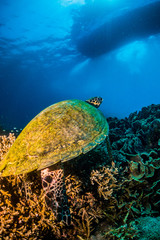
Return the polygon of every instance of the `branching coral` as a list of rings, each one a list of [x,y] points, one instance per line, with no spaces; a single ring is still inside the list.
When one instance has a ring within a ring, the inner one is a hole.
[[[70,202],[70,203],[71,214],[73,219],[74,230],[77,235],[79,239],[89,239],[90,235],[94,228],[95,223],[99,223],[99,219],[103,217],[103,211],[101,207],[101,205],[93,195],[91,192],[84,192],[83,187],[83,182],[78,179],[78,177],[69,175],[66,179],[66,184],[67,194],[69,198]]]
[[[9,149],[15,140],[15,137],[13,133],[9,133],[9,134],[8,136],[4,135],[0,136],[0,161],[2,160],[3,156]]]
[[[72,220],[71,226],[67,227],[62,223],[57,223],[51,211],[46,206],[44,200],[44,194],[41,185],[40,177],[38,172],[33,172],[24,178],[23,176],[0,178],[0,239],[8,240],[21,239],[60,239],[76,240],[105,239],[111,240],[120,239],[135,239],[136,234],[139,234],[139,230],[133,223],[137,218],[149,216],[151,215],[155,217],[160,214],[160,202],[159,198],[160,194],[160,134],[159,127],[160,109],[160,105],[154,105],[144,109],[139,113],[133,113],[129,117],[122,120],[114,119],[109,118],[110,132],[110,139],[113,149],[112,153],[114,162],[110,166],[106,153],[105,144],[99,147],[95,152],[91,151],[87,157],[83,156],[83,161],[77,163],[76,167],[72,165],[72,171],[66,173],[66,187]],[[16,138],[11,134],[8,136],[0,136],[0,158],[2,158]],[[102,161],[99,162],[101,149],[103,153],[101,157]],[[98,234],[95,233],[98,225]],[[102,230],[99,226],[103,223]],[[26,181],[29,183],[26,188]]]
[[[99,170],[93,170],[91,173],[91,182],[93,186],[96,182],[98,184],[98,188],[97,188],[99,196],[103,196],[103,197],[106,201],[111,195],[112,197],[113,189],[115,189],[117,186],[117,180],[114,176],[118,174],[118,170],[115,166],[114,162],[112,162],[112,168],[107,167],[103,167]]]
[[[154,214],[159,206],[158,200],[152,198],[158,189],[159,183],[157,179],[152,182],[153,184],[149,183],[147,178],[141,178],[141,181],[137,181],[130,176],[130,164],[126,164],[122,169],[118,169],[113,162],[111,166],[103,166],[91,171],[90,179],[93,189],[90,191],[86,191],[83,181],[76,175],[68,175],[66,178],[66,189],[69,200],[72,219],[72,223],[70,227],[66,227],[63,223],[59,224],[55,222],[54,215],[46,207],[44,201],[44,196],[40,181],[39,174],[34,172],[27,177],[31,184],[29,193],[28,191],[29,199],[26,198],[24,183],[24,180],[22,176],[6,178],[0,179],[1,189],[0,194],[1,204],[0,206],[1,220],[0,224],[1,228],[0,234],[2,239],[15,239],[19,238],[32,239],[44,239],[51,235],[55,239],[71,239],[69,240],[80,239],[89,240],[91,234],[101,219],[111,226],[110,227],[105,236],[108,239],[118,239],[118,236],[125,239],[125,235],[129,239],[136,234],[136,230],[129,225],[133,218],[143,215]],[[154,156],[153,152],[149,157]],[[158,204],[155,207],[153,203]],[[143,159],[147,157],[143,155]],[[138,157],[134,159],[142,159]]]
[[[22,238],[29,239],[40,239],[41,234],[48,229],[54,228],[54,230],[58,232],[58,228],[55,227],[54,216],[47,211],[46,211],[44,202],[43,198],[43,194],[42,190],[38,190],[38,179],[35,179],[36,187],[32,188],[33,192],[29,200],[26,199],[25,194],[25,190],[23,186],[23,179],[20,177],[8,177],[10,178],[1,179],[0,184],[0,200],[1,198],[0,212],[1,216],[0,221],[0,235],[2,239],[24,239]]]
[[[103,215],[101,205],[93,195],[93,193],[84,191],[83,183],[77,176],[69,175],[66,178],[66,189],[69,200],[72,217],[72,223],[70,227],[66,227],[63,223],[56,223],[55,218],[51,211],[45,206],[44,195],[41,184],[39,173],[34,172],[26,176],[13,176],[4,178],[0,178],[0,216],[1,214],[0,223],[0,239],[12,239],[10,240],[19,239],[44,239],[53,236],[54,239],[71,239],[71,240],[79,238],[89,239],[90,235],[93,230],[95,225]],[[3,155],[8,150],[11,141],[7,137],[3,137]],[[9,135],[11,139],[12,141],[12,135]]]
[[[121,225],[121,226],[117,228],[113,228],[111,229],[107,232],[105,234],[106,239],[110,240],[115,239],[113,240],[117,240],[121,239],[119,240],[133,239],[137,239],[137,238],[139,235],[139,231],[136,226],[135,226],[131,223],[129,224]]]

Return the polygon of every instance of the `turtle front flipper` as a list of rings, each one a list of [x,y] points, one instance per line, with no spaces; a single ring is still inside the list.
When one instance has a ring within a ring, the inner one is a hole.
[[[63,169],[51,170],[50,168],[46,168],[42,170],[41,171],[42,184],[45,194],[45,200],[47,205],[52,211],[55,215],[57,219],[58,222],[63,221],[68,225],[70,225],[71,219],[70,212],[68,204],[68,201],[66,193],[64,177],[64,173]]]

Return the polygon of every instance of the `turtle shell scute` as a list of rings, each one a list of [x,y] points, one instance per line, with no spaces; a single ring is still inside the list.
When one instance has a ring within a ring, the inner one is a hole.
[[[53,165],[59,162],[65,162],[77,157],[81,154],[84,154],[92,149],[105,140],[105,139],[108,134],[109,128],[106,119],[101,111],[86,102],[79,100],[68,100],[66,101],[59,102],[46,108],[30,121],[20,134],[4,158],[0,165],[0,171],[2,172],[2,176],[15,175],[26,173],[36,170],[40,170]]]

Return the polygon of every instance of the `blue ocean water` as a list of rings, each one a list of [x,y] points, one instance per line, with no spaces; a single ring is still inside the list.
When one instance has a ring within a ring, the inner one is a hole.
[[[0,125],[10,129],[14,127],[22,128],[37,114],[46,107],[54,103],[62,100],[75,98],[84,100],[94,96],[102,96],[104,100],[101,109],[104,113],[106,117],[113,116],[120,118],[127,117],[131,112],[138,111],[143,107],[153,103],[156,104],[160,103],[160,97],[159,93],[160,83],[160,41],[159,28],[160,20],[148,25],[147,19],[141,18],[139,14],[136,19],[136,10],[152,3],[160,3],[160,1],[146,0],[51,0],[44,1],[27,0],[0,0],[0,103]],[[107,39],[112,45],[113,24],[124,16],[131,11],[137,22],[145,24],[145,30],[140,38],[133,26],[133,21],[124,26],[124,34],[122,30],[114,35],[114,39],[118,45],[113,44],[111,50],[103,52],[104,41],[102,38],[102,43],[91,38],[88,47],[94,45],[95,52],[101,49],[103,53],[93,57],[86,54],[84,50],[78,47],[79,41],[84,39],[83,44],[86,48],[85,36],[91,36],[102,26],[107,22],[108,29],[103,36],[108,33]],[[126,41],[120,42],[125,33]],[[152,15],[148,9],[148,16],[155,15],[153,10]],[[157,26],[156,32],[152,31],[153,26]],[[127,36],[129,30],[132,38]]]

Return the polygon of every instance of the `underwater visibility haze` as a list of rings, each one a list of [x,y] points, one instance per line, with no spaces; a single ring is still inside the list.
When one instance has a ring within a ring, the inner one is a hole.
[[[138,1],[124,0],[68,0],[26,1],[18,1],[0,0],[0,82],[1,90],[0,99],[2,103],[0,107],[0,123],[5,128],[11,128],[15,127],[23,128],[33,117],[46,107],[61,100],[70,99],[80,99],[84,100],[97,95],[103,97],[104,102],[101,108],[104,113],[107,117],[114,116],[121,118],[128,116],[129,114],[153,103],[160,103],[159,88],[159,77],[160,73],[159,66],[160,47],[159,46],[159,34],[160,26],[157,16],[159,17],[160,5],[159,1],[143,0]],[[107,31],[96,39],[94,35],[98,35],[97,31],[102,31],[105,24]],[[103,35],[107,38],[108,53],[105,49],[105,40]],[[92,54],[99,49],[101,54]],[[141,27],[138,32],[137,28],[140,24],[146,28]],[[90,35],[89,44],[86,39],[86,36]],[[142,7],[141,13],[135,12]],[[131,15],[133,19],[126,19]],[[121,28],[117,23],[121,21]],[[152,7],[146,9],[150,5]],[[90,50],[90,54],[86,53]]]
[[[19,239],[40,240],[106,240],[160,240],[160,93],[160,0],[24,0],[0,0],[0,180],[0,240],[15,240]]]

